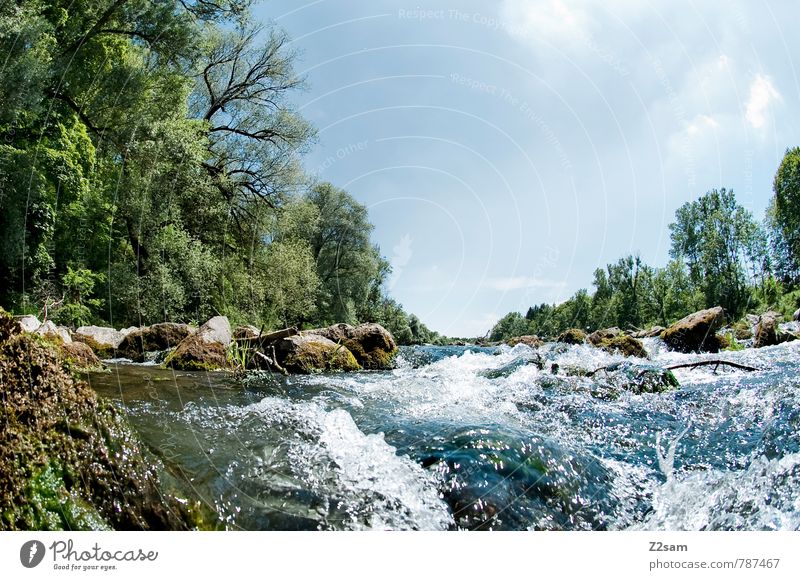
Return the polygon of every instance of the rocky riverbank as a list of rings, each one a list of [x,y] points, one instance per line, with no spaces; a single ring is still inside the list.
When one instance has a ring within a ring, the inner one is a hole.
[[[74,346],[35,333],[23,332],[18,323],[0,309],[0,392],[4,401],[0,411],[0,519],[1,530],[178,530],[204,528],[214,524],[204,521],[199,503],[176,497],[164,483],[165,467],[145,448],[123,414],[111,403],[98,397],[92,389],[73,374],[76,359],[71,358]]]
[[[176,370],[266,370],[287,374],[307,374],[326,371],[389,370],[393,365],[398,346],[391,334],[380,325],[368,323],[356,326],[338,324],[323,328],[300,331],[296,327],[266,333],[252,326],[233,327],[225,316],[212,317],[198,329],[189,325],[171,322],[120,330],[106,327],[88,326],[77,328],[74,332],[65,327],[57,327],[49,322],[42,324],[33,316],[16,317],[19,330],[45,337],[60,348],[66,356],[81,370],[97,370],[102,368],[101,360],[120,358],[139,363],[155,362]]]
[[[558,336],[554,342],[572,345],[588,344],[613,354],[617,353],[627,357],[648,358],[649,354],[641,341],[646,338],[661,338],[670,350],[683,353],[717,353],[723,350],[739,350],[748,346],[754,348],[773,346],[798,339],[800,311],[796,312],[792,323],[784,323],[780,313],[769,311],[759,316],[749,315],[743,320],[727,327],[724,309],[719,306],[690,314],[666,328],[659,327],[627,333],[616,327],[598,330],[590,334],[581,329],[569,329]],[[522,336],[510,339],[505,343],[512,346],[522,343],[537,349],[546,342],[535,336]]]

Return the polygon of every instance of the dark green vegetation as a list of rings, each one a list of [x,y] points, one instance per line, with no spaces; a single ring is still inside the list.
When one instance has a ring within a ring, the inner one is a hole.
[[[40,530],[152,529],[173,530],[203,527],[197,505],[192,509],[186,508],[190,504],[166,492],[161,482],[162,466],[145,449],[122,414],[110,403],[97,397],[92,389],[69,374],[57,348],[36,335],[20,332],[16,323],[0,309],[0,382],[3,388],[0,409],[0,516],[0,530]]]
[[[249,0],[45,0],[0,3],[0,51],[6,59],[0,67],[0,305],[16,312],[34,313],[72,327],[94,323],[120,327],[169,321],[200,323],[217,313],[265,328],[325,326],[337,322],[377,322],[387,327],[402,344],[435,341],[438,337],[386,295],[383,284],[391,270],[369,238],[372,227],[365,207],[331,183],[315,183],[301,168],[302,155],[314,138],[314,130],[293,108],[289,97],[304,84],[292,69],[294,56],[282,31],[255,27],[249,19]]]
[[[763,223],[758,223],[750,213],[737,203],[733,191],[724,189],[709,191],[698,199],[679,208],[669,229],[671,234],[670,262],[664,268],[654,268],[642,262],[641,257],[630,255],[594,272],[594,293],[582,289],[559,305],[542,304],[530,307],[524,317],[519,311],[507,314],[491,330],[490,339],[496,341],[524,335],[554,338],[573,328],[592,330],[613,327],[630,330],[669,325],[688,314],[702,309],[722,306],[729,320],[737,321],[747,312],[760,313],[771,309],[790,319],[800,301],[800,148],[788,150],[774,179],[774,196]]]

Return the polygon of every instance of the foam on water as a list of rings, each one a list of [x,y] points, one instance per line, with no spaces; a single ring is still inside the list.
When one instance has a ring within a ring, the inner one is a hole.
[[[287,470],[324,501],[316,510],[323,516],[322,527],[353,529],[417,529],[438,530],[447,529],[453,521],[446,506],[437,495],[433,476],[408,458],[396,455],[396,449],[386,443],[381,433],[366,435],[360,431],[347,411],[341,409],[327,410],[314,403],[295,403],[275,397],[268,397],[239,411],[243,420],[257,418],[267,429],[282,431],[289,435],[275,447],[266,447],[262,453],[262,462],[256,472]]]
[[[450,529],[455,527],[510,529],[800,529],[800,342],[753,350],[697,355],[669,352],[659,339],[644,339],[651,360],[628,359],[585,345],[549,344],[535,351],[523,345],[494,348],[419,347],[403,349],[394,371],[293,377],[257,376],[237,387],[214,387],[199,374],[196,386],[185,386],[192,376],[181,373],[177,399],[163,405],[133,404],[129,409],[156,447],[165,424],[170,424],[180,464],[216,503],[231,527],[254,529]],[[762,369],[751,373],[725,366],[675,370],[681,388],[661,393],[641,393],[609,378],[614,373],[584,374],[622,362],[656,367],[721,359]]]

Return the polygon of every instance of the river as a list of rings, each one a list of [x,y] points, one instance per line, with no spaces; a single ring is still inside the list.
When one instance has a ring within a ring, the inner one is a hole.
[[[284,377],[254,373],[241,380],[227,373],[185,373],[145,365],[111,364],[111,372],[90,376],[97,393],[121,402],[145,442],[216,512],[224,529],[271,530],[346,529],[438,530],[457,529],[539,530],[800,530],[800,342],[712,355],[686,355],[667,351],[659,339],[644,340],[655,367],[719,358],[763,369],[755,372],[709,367],[675,370],[681,388],[658,394],[636,394],[607,379],[604,371],[591,377],[565,376],[566,368],[595,369],[626,360],[588,346],[547,345],[540,350],[546,368],[526,363],[534,353],[527,347],[403,347],[395,371]],[[553,362],[562,370],[552,375]]]

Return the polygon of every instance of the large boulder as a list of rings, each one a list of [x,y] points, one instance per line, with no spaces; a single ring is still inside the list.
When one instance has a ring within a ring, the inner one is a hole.
[[[506,342],[507,345],[513,347],[519,344],[522,344],[534,349],[541,347],[545,343],[539,337],[531,335],[522,335],[524,336],[515,337],[508,339]]]
[[[146,353],[162,351],[176,347],[180,342],[195,331],[190,325],[175,323],[160,323],[133,331],[126,335],[119,345],[117,352],[119,356],[130,359],[136,362],[144,362]]]
[[[65,327],[55,325],[52,321],[48,320],[41,324],[39,328],[35,330],[36,334],[43,336],[55,342],[62,344],[70,344],[72,341],[71,332]]]
[[[89,326],[81,326],[74,332],[72,337],[74,341],[88,345],[99,357],[105,359],[114,357],[116,350],[124,339],[126,335],[122,332],[109,327]]]
[[[183,339],[165,361],[166,366],[180,370],[212,370],[227,369],[231,367],[227,354],[232,338],[232,330],[227,317],[217,316],[208,321],[196,332]]]
[[[793,315],[793,321],[800,321],[800,309],[799,309],[795,311]]]
[[[626,357],[648,358],[648,354],[643,345],[640,341],[630,336],[624,335],[619,335],[609,338],[603,339],[593,345],[613,354],[618,353]]]
[[[753,346],[756,348],[771,346],[794,340],[795,336],[790,333],[782,331],[779,326],[782,315],[776,312],[766,312],[760,316],[754,332],[754,341]]]
[[[581,344],[585,343],[587,336],[583,330],[574,328],[565,331],[557,337],[556,342],[568,344]]]
[[[33,333],[41,327],[41,323],[37,317],[33,315],[21,315],[13,317],[22,331]]]
[[[345,346],[353,355],[361,367],[372,370],[383,370],[392,368],[397,350],[397,346],[391,334],[383,326],[373,323],[366,323],[355,327],[345,324],[337,324],[326,328],[306,331],[310,334],[324,337],[335,343]]]
[[[73,377],[66,369],[58,350],[18,330],[18,324],[0,310],[0,390],[3,400],[0,413],[0,530],[179,530],[196,528],[193,503],[178,499],[161,484],[161,463],[149,453],[121,412],[109,402],[99,399],[91,387]]]
[[[588,342],[594,346],[598,346],[602,343],[618,337],[622,335],[622,331],[616,327],[598,330],[590,334],[587,338]]]
[[[74,370],[82,372],[101,371],[105,369],[104,365],[89,345],[81,342],[73,342],[68,344],[63,344],[60,348],[64,358]]]
[[[662,338],[671,349],[683,352],[719,352],[719,341],[715,333],[723,326],[725,320],[723,308],[718,306],[712,308],[693,313],[672,325],[662,334]]]
[[[293,373],[307,374],[326,371],[355,371],[361,368],[353,354],[347,347],[340,343],[336,343],[326,337],[306,332],[283,338],[274,343],[275,356],[279,365],[288,372]]]

